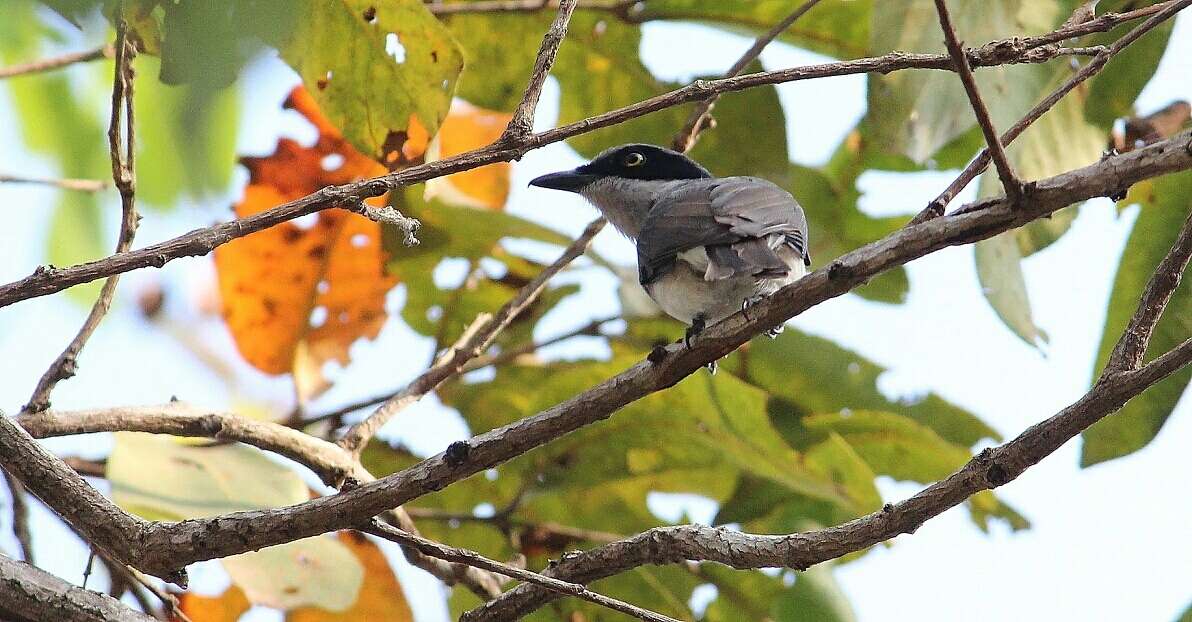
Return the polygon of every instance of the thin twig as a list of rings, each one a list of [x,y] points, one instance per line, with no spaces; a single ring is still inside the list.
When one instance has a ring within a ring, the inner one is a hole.
[[[1069,92],[1101,70],[1117,53],[1154,28],[1191,4],[1192,0],[1177,0],[1163,4],[1160,10],[1095,56],[1079,71],[1035,106],[1000,137],[1000,144],[1008,145]],[[911,223],[916,224],[942,215],[948,203],[989,165],[991,152],[986,148],[980,152],[951,184],[922,211],[912,219]],[[1097,19],[1068,28],[1074,30],[1098,21]],[[1044,36],[1049,39],[1057,33]]]
[[[23,75],[49,71],[65,67],[76,63],[92,61],[113,56],[114,50],[110,44],[90,51],[71,53],[60,56],[7,67],[0,68],[0,79],[5,79]]]
[[[558,7],[561,3],[557,0],[478,0],[476,1],[427,3],[426,7],[433,14],[441,16],[468,13],[513,12],[535,12]],[[607,11],[623,15],[643,0],[578,0],[575,5],[581,9]]]
[[[433,365],[401,391],[391,397],[367,418],[352,426],[337,444],[358,456],[370,438],[394,416],[449,379],[460,373],[466,363],[480,355],[504,329],[534,301],[545,288],[547,281],[583,253],[606,223],[602,217],[589,224],[577,239],[550,265],[545,268],[494,315],[474,323],[456,345],[443,354]]]
[[[528,136],[513,146],[499,142],[482,148],[378,177],[321,189],[309,195],[244,218],[199,229],[160,243],[67,268],[39,267],[28,277],[0,286],[0,308],[33,297],[44,296],[105,277],[147,267],[161,267],[179,257],[205,255],[223,244],[275,225],[330,208],[345,206],[351,208],[365,198],[378,196],[400,187],[498,162],[513,160],[537,148],[687,102],[702,100],[714,94],[738,91],[764,85],[870,72],[885,73],[913,68],[953,70],[951,59],[946,55],[892,52],[883,56],[749,74],[721,80],[700,81],[619,109]],[[971,66],[994,66],[1019,63],[1039,63],[1059,55],[1050,44],[1077,35],[1106,31],[1121,23],[1155,13],[1174,4],[1170,2],[1122,14],[1109,14],[1085,23],[1043,35],[995,41],[970,51]]]
[[[555,60],[559,48],[565,37],[569,22],[576,6],[576,0],[561,0],[556,18],[545,34],[537,54],[534,66],[522,99],[498,142],[515,142],[531,134],[533,130],[533,122],[545,80]]]
[[[1181,281],[1182,275],[1192,256],[1192,214],[1190,212],[1171,250],[1159,264],[1148,282],[1138,307],[1111,353],[1101,377],[1136,369],[1141,365],[1151,337],[1163,312]]]
[[[497,353],[478,357],[465,365],[461,373],[465,373],[490,366],[500,366],[514,359],[552,345],[580,336],[600,336],[600,327],[609,322],[620,319],[620,315],[593,320],[582,326],[539,342],[528,342]]]
[[[3,474],[9,491],[10,501],[12,508],[12,531],[20,547],[23,561],[34,566],[35,560],[31,532],[29,528],[29,509],[27,495],[24,485],[10,473],[0,469]]]
[[[136,54],[135,45],[128,32],[126,24],[121,16],[117,21],[116,56],[111,99],[111,113],[108,136],[113,180],[121,196],[122,212],[121,226],[115,253],[119,255],[130,250],[139,220],[135,205],[135,129],[133,110],[134,71],[131,64]],[[41,377],[32,395],[23,410],[36,413],[49,407],[51,393],[59,381],[72,377],[76,373],[78,356],[109,310],[120,275],[111,275],[104,284],[85,321],[73,339]]]
[[[768,45],[791,26],[803,15],[817,4],[821,0],[807,0],[767,32],[756,39],[752,45],[730,68],[725,74],[725,77],[733,77],[738,75],[752,62],[757,58]],[[672,142],[672,148],[685,154],[693,148],[702,130],[709,125],[710,114],[719,96],[715,95],[697,103],[687,119],[682,129],[677,133]]]
[[[962,43],[958,39],[945,0],[935,0],[939,22],[944,35],[946,47],[954,62],[956,71],[964,88],[984,137],[1005,192],[1013,200],[1020,200],[1023,192],[1022,184],[1016,175],[999,138],[968,62]]]
[[[101,192],[110,186],[109,182],[99,180],[81,179],[64,179],[29,177],[25,177],[6,174],[0,174],[0,183],[32,184],[45,185],[67,190],[86,192]]]
[[[447,522],[476,523],[488,524],[502,530],[512,527],[517,527],[533,530],[537,530],[577,540],[605,543],[612,542],[624,538],[623,535],[560,524],[553,522],[538,522],[521,519],[500,513],[489,516],[478,516],[470,513],[454,512],[431,508],[409,506],[405,508],[407,512],[412,518]]]
[[[411,535],[373,518],[364,530],[373,535],[418,549],[425,554],[458,563],[470,565],[536,585],[559,594],[576,597],[639,619],[654,622],[678,622],[672,618],[593,592],[582,585],[571,583],[489,559],[473,551],[443,545],[421,537]]]

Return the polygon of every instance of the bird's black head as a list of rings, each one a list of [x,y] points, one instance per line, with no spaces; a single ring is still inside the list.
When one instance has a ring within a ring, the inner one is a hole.
[[[707,170],[693,160],[678,152],[658,146],[646,144],[628,144],[606,150],[590,162],[575,169],[541,176],[531,181],[530,185],[573,192],[577,192],[596,180],[612,177],[627,179],[659,181],[708,178],[713,177]]]

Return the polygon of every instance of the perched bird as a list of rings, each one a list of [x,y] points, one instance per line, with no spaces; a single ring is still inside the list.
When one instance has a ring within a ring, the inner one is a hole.
[[[713,177],[709,171],[683,154],[654,145],[630,144],[608,149],[592,161],[573,170],[547,174],[532,180],[529,185],[578,193],[594,205],[621,232],[636,243],[640,284],[664,312],[688,325],[686,344],[706,326],[746,308],[806,274],[809,264],[807,223],[803,210],[791,194],[771,182],[755,177]],[[770,331],[771,337],[781,331],[781,325]]]

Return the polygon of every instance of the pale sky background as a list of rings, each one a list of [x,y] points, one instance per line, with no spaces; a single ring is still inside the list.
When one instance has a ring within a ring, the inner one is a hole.
[[[861,620],[1173,620],[1192,600],[1192,501],[1186,480],[1192,471],[1192,401],[1185,396],[1155,442],[1136,454],[1085,471],[1078,468],[1079,441],[1074,441],[997,493],[1031,519],[1032,529],[1014,534],[998,525],[986,536],[974,527],[963,509],[952,510],[836,572]],[[1077,399],[1087,389],[1115,269],[1137,208],[1118,216],[1107,199],[1086,204],[1068,235],[1026,261],[1026,276],[1037,323],[1052,337],[1044,355],[1021,342],[1002,325],[980,295],[970,247],[946,249],[908,265],[912,288],[906,305],[885,306],[848,295],[822,304],[792,321],[801,330],[828,337],[891,369],[879,383],[891,397],[933,391],[974,412],[1008,438]],[[163,402],[173,395],[213,408],[229,406],[236,397],[177,340],[147,325],[135,309],[135,294],[154,282],[166,284],[171,317],[193,318],[198,292],[214,280],[210,258],[198,258],[124,276],[114,309],[80,359],[80,374],[55,391],[55,407],[74,408]],[[79,327],[87,310],[59,294],[0,309],[0,408],[11,414],[25,402],[37,379]],[[779,85],[794,162],[821,164],[864,111],[865,75]],[[394,319],[376,341],[354,345],[353,363],[319,404],[328,407],[399,386],[422,370],[431,347]],[[697,25],[653,23],[644,26],[643,54],[658,77],[676,80],[723,72],[752,40]],[[21,278],[44,260],[46,230],[55,191],[26,185],[0,185],[0,207],[9,215],[0,238],[0,282]],[[310,139],[310,131],[292,115],[276,108],[296,79],[277,60],[254,63],[237,153],[259,155],[271,152],[279,134]],[[568,146],[556,144],[531,153],[515,166],[510,210],[575,235],[595,214],[576,197],[525,188],[526,180],[582,161]],[[913,174],[870,173],[861,178],[862,209],[874,215],[911,214],[927,203],[956,173],[949,171]],[[583,262],[556,282],[583,282],[584,291],[561,304],[536,328],[538,337],[548,337],[617,311],[614,279],[605,272]],[[1179,98],[1192,100],[1192,16],[1183,16],[1159,70],[1138,103],[1146,113]],[[385,430],[420,453],[433,454],[467,433],[457,414],[428,398]],[[138,233],[138,247],[223,219],[246,175],[238,170],[233,190],[199,204],[186,203],[167,217],[150,211]],[[33,515],[39,565],[71,581],[80,581],[86,554],[76,540],[38,504]],[[191,334],[231,360],[241,378],[240,395],[283,408],[289,398],[288,381],[267,378],[236,362],[223,326],[208,321]],[[23,150],[7,89],[0,89],[0,172],[55,177],[55,164]],[[396,570],[421,622],[446,620],[441,586],[430,576],[397,560]],[[657,495],[650,504],[661,520],[677,520],[682,511],[706,524],[716,506],[696,496]],[[767,69],[824,61],[822,57],[774,43],[761,57]],[[59,453],[97,457],[106,453],[110,440],[97,436],[49,442]],[[631,265],[634,257],[629,242],[607,229],[595,241],[600,253]],[[220,592],[227,582],[216,564],[192,566],[195,590]],[[549,350],[559,357],[606,351],[595,339],[579,338]],[[557,85],[550,81],[539,114],[538,127],[550,127],[557,113]],[[878,486],[888,501],[906,498],[920,487],[881,479]],[[14,552],[6,500],[0,516],[0,549]],[[105,205],[113,239],[118,209],[113,192]],[[399,286],[386,303],[395,318],[404,295]],[[559,249],[532,248],[541,259],[552,259]],[[279,620],[273,613],[255,611],[252,621]],[[973,187],[955,204],[972,197]]]

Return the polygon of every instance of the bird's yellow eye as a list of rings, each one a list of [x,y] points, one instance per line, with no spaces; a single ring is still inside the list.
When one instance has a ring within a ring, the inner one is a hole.
[[[630,167],[634,167],[642,165],[646,160],[642,154],[635,152],[630,152],[624,159],[625,166]]]

